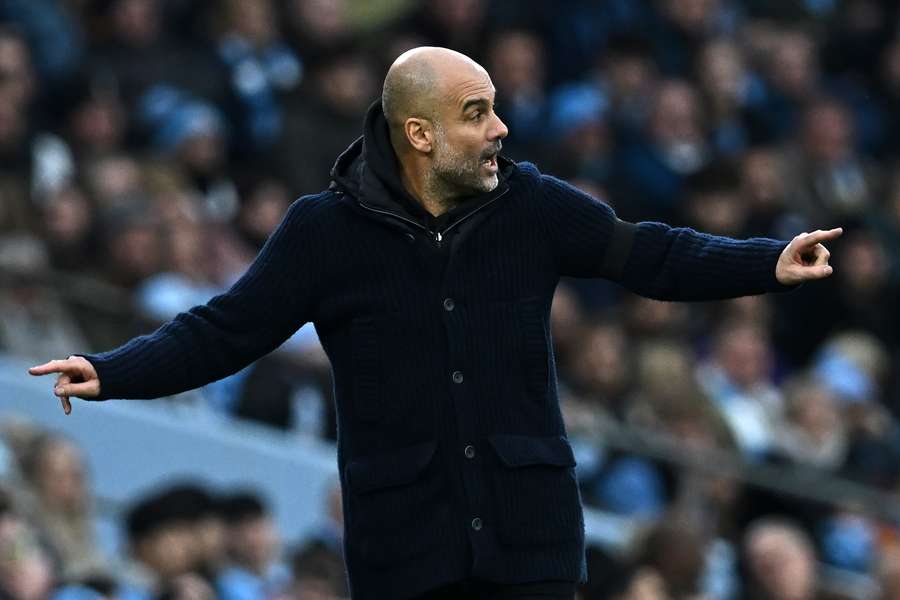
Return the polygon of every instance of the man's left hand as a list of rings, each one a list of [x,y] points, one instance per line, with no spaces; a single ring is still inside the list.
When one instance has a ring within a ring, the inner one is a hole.
[[[820,279],[830,276],[834,270],[828,263],[830,253],[822,243],[836,239],[843,233],[842,227],[826,231],[819,230],[809,233],[802,233],[795,237],[785,248],[780,256],[776,266],[776,277],[778,282],[784,285],[796,285],[806,281]]]

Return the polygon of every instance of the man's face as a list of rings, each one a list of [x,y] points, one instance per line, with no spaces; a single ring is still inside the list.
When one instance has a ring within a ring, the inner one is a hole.
[[[447,101],[437,111],[434,123],[434,138],[432,174],[454,195],[468,195],[479,192],[487,192],[496,188],[499,182],[497,156],[502,146],[501,140],[508,134],[508,129],[494,111],[495,90],[487,72],[473,70],[470,74],[447,83]]]

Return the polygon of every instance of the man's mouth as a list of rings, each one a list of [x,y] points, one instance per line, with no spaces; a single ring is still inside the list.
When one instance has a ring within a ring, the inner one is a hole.
[[[497,162],[497,158],[499,153],[499,149],[498,149],[485,154],[482,157],[482,165],[487,169],[493,173],[497,171],[498,167]]]

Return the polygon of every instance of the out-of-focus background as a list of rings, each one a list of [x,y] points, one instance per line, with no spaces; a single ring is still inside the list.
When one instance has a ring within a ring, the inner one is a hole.
[[[900,598],[900,415],[897,300],[900,271],[900,11],[897,0],[90,0],[1,0],[0,11],[0,597],[24,600],[52,598],[345,598],[329,365],[309,325],[278,350],[224,381],[174,398],[147,402],[76,403],[73,416],[64,418],[48,379],[28,379],[25,367],[75,352],[107,350],[228,288],[247,266],[294,198],[326,187],[333,159],[361,132],[363,110],[378,96],[385,69],[400,52],[420,44],[443,45],[465,52],[486,66],[498,91],[498,111],[510,128],[505,153],[572,182],[612,205],[625,220],[662,220],[718,234],[788,239],[801,231],[843,225],[846,235],[831,247],[835,276],[788,294],[692,305],[650,302],[603,281],[564,281],[551,311],[562,405],[576,455],[587,515],[590,577],[581,599],[799,600]]]

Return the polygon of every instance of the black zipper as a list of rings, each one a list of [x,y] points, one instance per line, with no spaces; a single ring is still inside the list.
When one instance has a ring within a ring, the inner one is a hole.
[[[453,228],[483,209],[493,203],[508,192],[509,188],[507,187],[490,200],[464,216],[450,225],[442,231],[432,231],[420,223],[392,211],[378,209],[370,206],[358,200],[358,203],[367,210],[381,214],[385,214],[393,217],[413,225],[429,234],[433,239],[437,247],[441,248],[444,235]]]

